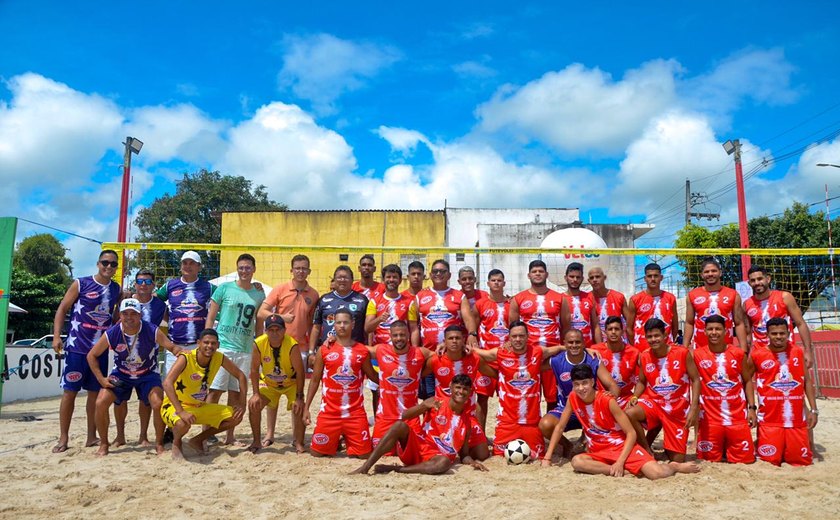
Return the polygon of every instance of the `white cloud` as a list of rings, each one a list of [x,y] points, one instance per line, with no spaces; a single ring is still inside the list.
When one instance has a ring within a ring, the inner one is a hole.
[[[592,151],[615,153],[625,148],[646,126],[652,117],[660,113],[676,101],[674,75],[679,69],[679,64],[674,61],[655,60],[644,64],[640,68],[627,71],[621,81],[614,81],[610,75],[598,69],[589,69],[580,64],[573,64],[558,72],[550,72],[519,88],[508,85],[499,89],[492,99],[477,108],[476,114],[480,120],[479,129],[490,132],[505,131],[525,140],[538,140],[565,152],[583,152]]]
[[[282,88],[289,89],[298,97],[312,102],[313,109],[319,114],[328,115],[336,112],[335,102],[344,93],[360,89],[383,69],[388,67],[401,58],[401,54],[395,47],[368,42],[357,42],[341,39],[329,34],[298,36],[287,35],[283,40],[285,51],[283,58],[283,66],[279,74],[279,83]]]
[[[204,163],[217,160],[225,148],[220,135],[228,124],[214,120],[191,104],[181,104],[173,106],[151,106],[141,107],[132,111],[130,121],[126,126],[127,134],[139,139],[145,143],[140,155],[135,159],[142,163],[149,164],[166,161],[176,158],[197,163]]]
[[[396,127],[381,126],[373,132],[388,142],[392,150],[407,155],[412,155],[418,144],[422,142],[428,145],[430,144],[427,138],[421,133],[417,131]]]
[[[483,60],[469,60],[453,65],[452,70],[459,76],[463,78],[472,78],[485,79],[493,77],[497,75],[497,71],[486,64],[489,60],[486,56]]]

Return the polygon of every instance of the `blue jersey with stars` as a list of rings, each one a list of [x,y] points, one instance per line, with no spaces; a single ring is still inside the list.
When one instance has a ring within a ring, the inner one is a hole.
[[[121,324],[114,325],[107,330],[106,335],[110,347],[114,352],[114,367],[111,373],[130,379],[134,379],[151,372],[157,372],[158,347],[156,343],[156,333],[159,328],[142,320],[140,330],[134,335],[125,334]]]
[[[93,276],[79,278],[73,282],[78,284],[79,294],[71,313],[70,327],[65,348],[66,352],[86,355],[92,347],[112,324],[113,314],[120,295],[120,285],[113,281],[107,285],[103,285],[97,282]]]
[[[185,282],[180,278],[169,280],[157,292],[157,296],[167,302],[169,312],[168,327],[169,337],[174,343],[182,345],[196,344],[199,332],[204,329],[209,306],[209,302],[214,291],[214,286],[207,281],[199,278],[192,282]]]
[[[601,361],[587,352],[584,352],[584,359],[579,363],[573,363],[568,360],[568,353],[564,352],[552,357],[549,362],[557,382],[558,389],[557,410],[562,411],[566,404],[568,397],[572,392],[573,384],[570,373],[573,368],[579,364],[586,364],[590,366],[594,374],[596,374]]]
[[[142,320],[159,327],[163,319],[167,307],[163,301],[155,296],[153,296],[147,303],[140,302]]]

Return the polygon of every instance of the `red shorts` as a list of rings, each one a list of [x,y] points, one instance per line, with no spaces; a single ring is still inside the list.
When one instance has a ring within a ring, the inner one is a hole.
[[[375,448],[393,425],[401,419],[397,418],[386,419],[380,414],[376,416],[372,434],[372,447]],[[421,427],[419,418],[414,418],[404,422],[413,430],[417,430]],[[391,456],[396,455],[396,448],[385,454],[385,456]]]
[[[653,400],[646,398],[640,398],[637,404],[644,409],[645,413],[647,428],[649,430],[661,425],[664,432],[664,446],[665,450],[677,453],[685,454],[687,450],[687,444],[688,432],[685,428],[685,422],[687,414],[687,410],[677,410],[667,413]]]
[[[319,454],[332,456],[336,454],[339,440],[343,436],[347,445],[347,454],[353,456],[363,456],[369,454],[372,450],[372,446],[367,417],[364,411],[344,418],[322,413],[318,415],[311,442],[311,449]]]
[[[757,453],[760,459],[778,466],[783,462],[795,466],[811,465],[813,461],[813,456],[810,445],[808,427],[787,428],[776,426],[770,426],[759,424],[758,428]]]
[[[644,465],[650,462],[655,462],[654,458],[638,444],[636,444],[624,464],[624,469],[635,475],[639,475]],[[623,446],[618,446],[608,449],[603,449],[584,453],[594,460],[610,465],[614,464],[620,457],[623,450]]]
[[[410,466],[422,463],[436,456],[446,456],[441,452],[425,443],[420,437],[415,430],[410,429],[405,444],[397,442],[396,451],[398,456],[405,466]],[[446,457],[455,463],[455,457]]]
[[[498,381],[482,374],[481,374],[475,379],[474,383],[475,393],[479,395],[487,396],[489,397],[495,395]]]
[[[746,422],[740,424],[727,426],[717,423],[712,423],[708,421],[701,421],[699,425],[696,452],[698,459],[718,462],[723,461],[724,449],[728,463],[755,463],[755,450],[750,427]]]
[[[528,425],[497,423],[494,440],[493,455],[498,456],[503,456],[506,445],[512,440],[521,439],[526,442],[531,449],[531,458],[535,460],[541,458],[544,454],[546,450],[545,440],[538,426],[536,425]]]
[[[485,433],[478,422],[476,417],[472,416],[470,418],[470,431],[468,447],[471,449],[482,444],[487,444],[487,438]]]
[[[550,367],[549,369],[541,371],[541,380],[542,390],[544,398],[547,403],[556,403],[558,399],[557,388],[557,382],[553,371]]]

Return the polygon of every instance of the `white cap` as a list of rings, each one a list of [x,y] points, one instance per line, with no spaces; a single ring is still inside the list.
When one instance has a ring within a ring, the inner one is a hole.
[[[187,251],[182,255],[181,260],[182,263],[185,260],[191,260],[197,263],[201,264],[201,258],[197,252],[193,251]]]
[[[132,298],[128,298],[123,300],[122,301],[119,308],[120,312],[122,312],[127,310],[131,310],[141,314],[141,305],[138,299]]]

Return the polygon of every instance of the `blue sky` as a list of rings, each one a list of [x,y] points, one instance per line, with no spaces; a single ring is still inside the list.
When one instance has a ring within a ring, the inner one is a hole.
[[[684,6],[666,2],[565,4],[490,2],[396,4],[386,9],[379,3],[300,5],[276,2],[144,2],[131,14],[130,6],[105,2],[66,3],[7,0],[0,3],[0,177],[6,188],[0,196],[4,212],[103,240],[116,239],[122,139],[130,134],[146,142],[134,163],[133,211],[171,190],[181,173],[204,167],[243,176],[268,187],[269,196],[294,208],[441,208],[444,202],[457,207],[580,207],[583,220],[656,223],[657,227],[639,246],[668,246],[683,220],[683,183],[690,177],[695,190],[718,195],[704,210],[721,211],[721,222],[735,221],[733,166],[719,144],[738,137],[744,145],[745,173],[766,158],[769,164],[747,179],[748,215],[776,213],[794,201],[820,201],[824,184],[839,192],[838,169],[815,167],[818,162],[840,163],[840,142],[831,134],[840,130],[840,35],[836,29],[840,8],[832,2],[744,2],[725,9],[721,4]],[[95,245],[61,234],[78,267],[90,264]],[[21,222],[19,238],[45,229]]]

